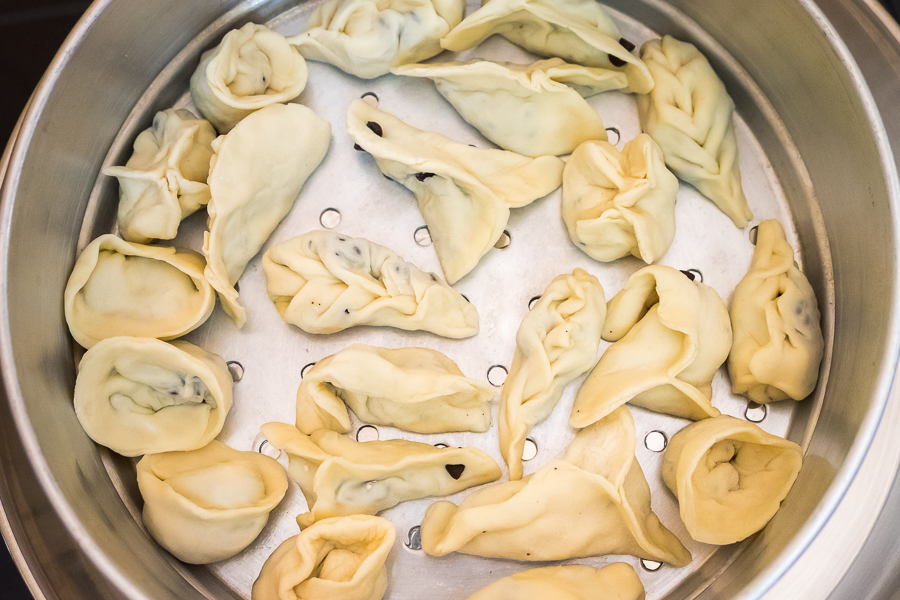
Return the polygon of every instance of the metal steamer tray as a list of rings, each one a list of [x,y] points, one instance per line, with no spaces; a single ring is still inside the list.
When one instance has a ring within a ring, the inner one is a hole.
[[[235,449],[261,452],[287,462],[259,433],[261,424],[272,421],[294,422],[296,390],[307,367],[355,342],[387,347],[422,346],[444,352],[469,376],[486,379],[498,389],[492,413],[496,424],[500,387],[513,357],[516,330],[534,300],[554,277],[579,267],[598,277],[609,300],[644,263],[632,257],[605,264],[594,261],[571,244],[560,215],[560,190],[523,208],[513,209],[504,237],[456,287],[478,308],[481,333],[467,340],[448,340],[426,333],[360,326],[333,335],[310,335],[283,322],[267,296],[259,253],[239,281],[240,301],[248,308],[248,323],[239,331],[219,308],[207,323],[183,338],[225,358],[234,374],[234,404],[219,439]],[[775,217],[783,224],[801,267],[815,288],[823,317],[826,353],[818,388],[808,400],[759,406],[732,394],[724,367],[713,381],[713,403],[722,413],[753,421],[767,431],[806,446],[815,425],[830,364],[834,306],[830,255],[817,205],[803,165],[775,111],[740,65],[688,18],[662,4],[651,3],[610,10],[624,37],[638,45],[666,33],[694,42],[710,60],[737,103],[735,118],[743,185],[755,219],[747,229],[738,230],[722,212],[690,186],[678,189],[676,239],[660,263],[691,271],[729,303],[734,287],[747,271],[754,246],[755,223]],[[438,94],[431,80],[388,75],[363,81],[326,64],[308,61],[309,83],[297,101],[332,123],[333,137],[327,157],[306,183],[292,211],[277,228],[262,250],[311,230],[325,228],[385,245],[425,271],[442,272],[412,193],[383,176],[368,153],[355,151],[345,129],[349,102],[366,94],[382,108],[418,128],[437,131],[461,143],[493,147]],[[637,456],[652,490],[652,508],[693,554],[693,563],[680,569],[627,556],[602,556],[561,563],[598,566],[622,560],[635,567],[651,599],[693,597],[753,543],[755,536],[737,545],[718,547],[693,542],[681,522],[676,499],[663,485],[659,470],[664,444],[689,421],[630,407],[637,427]],[[390,583],[385,599],[461,600],[499,578],[548,563],[525,563],[452,554],[438,559],[422,553],[417,529],[431,498],[401,504],[383,513],[397,528],[397,541],[387,562]],[[109,151],[103,166],[125,164],[135,136],[150,124],[155,112],[173,106],[193,109],[186,85],[202,51],[216,44],[225,32],[252,19],[288,36],[300,33],[320,0],[296,6],[281,2],[247,2],[218,19],[174,59],[138,102]],[[247,597],[264,561],[283,540],[299,532],[294,519],[307,505],[294,483],[257,540],[235,558],[202,567],[186,566],[171,558],[176,568],[210,599],[236,595]],[[526,449],[525,474],[562,455],[576,432],[566,424],[581,377],[568,386],[552,416],[532,430]],[[485,434],[464,433],[420,435],[354,421],[351,435],[361,440],[401,438],[452,446],[475,446],[490,454],[507,472],[499,453],[496,426]],[[634,97],[617,91],[589,98],[619,149],[640,132]],[[79,251],[97,235],[114,230],[117,184],[114,178],[99,176],[89,202],[79,242]],[[107,470],[133,517],[140,523],[142,502],[135,480],[135,461],[100,448]],[[536,58],[497,36],[459,57],[526,63]],[[206,217],[204,210],[184,221],[174,245],[200,251]],[[815,234],[798,240],[793,218],[802,219]],[[448,498],[459,504],[468,491]],[[479,6],[470,0],[469,14]]]

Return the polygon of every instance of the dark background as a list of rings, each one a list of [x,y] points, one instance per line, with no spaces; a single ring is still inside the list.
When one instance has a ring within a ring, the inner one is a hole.
[[[2,90],[0,94],[0,147],[4,146],[30,96],[50,62],[76,22],[91,3],[87,0],[0,0],[0,70],[3,74]],[[31,597],[4,546],[0,545],[0,600],[27,600]],[[881,0],[897,16],[900,12],[900,0]]]

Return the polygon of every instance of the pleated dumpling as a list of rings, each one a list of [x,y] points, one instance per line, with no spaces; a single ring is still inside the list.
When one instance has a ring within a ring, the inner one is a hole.
[[[246,319],[246,310],[238,303],[238,292],[234,287],[248,263],[258,252],[279,223],[289,212],[307,179],[323,160],[330,142],[331,125],[304,106],[296,104],[276,104],[258,111],[244,119],[228,135],[220,137],[213,143],[214,155],[209,177],[212,199],[208,205],[209,231],[205,233],[203,249],[208,261],[205,276],[218,293],[222,306],[238,327],[242,327]]]
[[[329,63],[348,73],[366,79],[374,78],[388,73],[392,67],[424,60],[441,53],[440,39],[461,22],[465,9],[465,0],[331,0],[316,9],[311,16],[307,31],[289,40],[307,59]]]
[[[527,570],[499,580],[469,597],[468,600],[644,600],[645,596],[644,588],[633,567],[626,563],[613,563],[601,569],[580,565],[554,566]]]
[[[394,74],[432,79],[440,93],[466,121],[478,129],[485,137],[504,149],[532,157],[569,154],[583,142],[590,140],[607,140],[607,134],[600,117],[579,92],[554,78],[554,68],[569,78],[584,82],[578,88],[590,95],[591,83],[597,84],[597,92],[602,91],[604,82],[616,85],[602,70],[567,64],[558,58],[527,65],[497,63],[480,60],[462,63],[440,63],[408,65],[393,69]]]
[[[522,458],[526,437],[531,428],[549,416],[558,402],[567,384],[590,369],[596,364],[602,326],[606,315],[606,302],[603,290],[597,278],[581,269],[575,269],[573,273],[560,275],[553,280],[522,321],[516,335],[516,348],[511,367],[502,389],[498,428],[501,454],[508,465],[511,480],[521,479],[523,472]]]
[[[266,278],[267,293],[283,319],[309,333],[332,333],[360,325],[384,326],[407,330],[423,330],[448,338],[465,338],[478,334],[479,318],[475,307],[437,275],[422,271],[387,248],[371,242],[328,231],[312,231],[269,249],[265,254],[262,263]]]
[[[140,133],[134,143],[134,151],[124,166],[103,168],[103,175],[117,177],[119,184],[119,202],[117,220],[119,235],[131,242],[145,243],[153,239],[172,239],[176,237],[180,221],[209,202],[210,194],[207,182],[212,151],[211,144],[217,134],[208,121],[197,118],[185,109],[169,109],[155,114],[152,127]]]
[[[75,342],[88,349],[103,339],[122,335],[171,339],[184,335],[204,323],[215,307],[215,292],[202,274],[206,264],[202,256],[192,251],[162,246],[150,246],[130,243],[106,233],[86,246],[76,261],[64,293],[65,318]]]
[[[262,25],[248,23],[241,28],[228,32],[217,47],[204,53],[190,81],[191,99],[202,115],[212,123],[220,134],[228,133],[238,122],[253,112],[274,104],[285,103],[299,96],[307,83],[307,66],[303,57],[285,38]]]
[[[635,431],[633,419],[627,407],[621,407],[604,419],[577,434],[564,460],[553,460],[525,479],[490,486],[472,493],[458,506],[448,501],[439,501],[429,507],[421,524],[422,549],[429,555],[442,556],[452,552],[525,561],[547,561],[613,554],[627,554],[680,567],[690,563],[691,555],[674,535],[661,524],[651,507],[650,489],[635,456]]]
[[[433,496],[444,496],[499,479],[501,475],[500,468],[492,458],[477,448],[438,448],[430,444],[398,439],[383,441],[358,442],[332,431],[320,430],[309,436],[286,424],[273,422],[263,425],[262,431],[271,445],[287,453],[290,461],[289,474],[298,484],[307,500],[310,511],[297,517],[301,527],[329,517],[356,514],[376,514],[402,502]]]
[[[623,72],[627,79],[628,91],[644,94],[653,88],[653,78],[644,63],[630,52],[636,46],[621,37],[618,29],[600,3],[593,0],[489,0],[440,41],[445,50],[462,51],[472,48],[494,34],[499,34],[514,43],[540,56],[561,58],[571,63]]]
[[[416,196],[420,210],[429,230],[437,256],[447,281],[452,284],[470,272],[500,238],[508,221],[510,208],[523,207],[560,187],[564,162],[554,156],[544,156],[534,159],[501,150],[476,148],[456,143],[442,135],[417,129],[361,100],[356,100],[350,105],[347,125],[349,135],[361,149],[371,154],[384,174],[412,191]]]
[[[491,426],[490,403],[494,396],[494,389],[488,383],[466,377],[452,360],[438,351],[417,347],[391,349],[355,344],[317,362],[304,374],[297,395],[297,428],[308,435],[319,429],[329,429],[343,434],[351,430],[348,408],[364,423],[390,426],[423,434],[465,431],[486,432]]]
[[[797,444],[767,433],[753,423],[723,415],[689,425],[672,437],[664,453],[661,471],[665,484],[678,498],[681,517],[691,537],[702,543],[725,545],[740,541],[762,529],[775,514],[794,483],[802,464],[802,450]]]
[[[385,563],[395,540],[395,528],[391,522],[379,517],[363,515],[353,515],[320,521],[282,543],[266,561],[252,587],[251,600],[381,600],[387,588],[388,580]]]
[[[726,360],[731,346],[732,332],[726,307],[716,291],[672,267],[655,265],[643,268],[632,275],[624,287],[609,303],[602,339],[614,342],[605,352],[578,392],[570,419],[570,425],[579,429],[599,420],[627,402],[654,411],[694,420],[717,416],[719,412],[711,403],[713,375]]]
[[[232,378],[224,359],[187,342],[179,341],[168,343],[153,338],[115,337],[100,342],[87,351],[80,363],[74,391],[74,406],[76,415],[85,431],[94,441],[124,456],[134,456],[164,452],[194,450],[208,445],[221,431],[232,403]]]
[[[143,522],[155,540],[180,560],[193,564],[204,564],[226,559],[240,552],[255,540],[267,522],[269,514],[279,503],[287,492],[288,482],[284,469],[273,459],[255,452],[235,450],[214,439],[209,445],[197,450],[146,455],[137,465],[137,482],[144,501]]]
[[[679,178],[692,185],[713,202],[739,227],[745,227],[753,217],[742,188],[735,128],[733,120],[734,104],[725,87],[707,60],[693,45],[666,36],[661,39],[650,40],[642,46],[641,55],[657,83],[651,92],[637,97],[639,119],[643,131],[651,136],[661,147],[666,163]]]
[[[784,230],[777,220],[764,220],[758,226],[756,246],[749,271],[736,287],[732,301],[731,316],[734,338],[728,364],[733,392],[745,395],[760,404],[789,398],[801,400],[809,395],[815,387],[824,350],[824,342],[816,296],[806,277],[795,264],[793,250],[786,240]]]
[[[609,262],[630,254],[649,264],[663,256],[673,241],[675,233],[675,204],[679,184],[677,178],[666,168],[662,152],[657,144],[646,134],[640,134],[620,151],[610,143],[601,141],[586,142],[577,148],[568,161],[564,172],[562,202],[562,213],[570,238],[577,247],[596,260]]]

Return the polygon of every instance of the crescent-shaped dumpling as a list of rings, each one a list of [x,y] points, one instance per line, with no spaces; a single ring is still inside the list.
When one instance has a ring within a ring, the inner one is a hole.
[[[468,600],[644,600],[645,596],[644,588],[633,567],[626,563],[613,563],[601,569],[580,565],[553,566],[528,570],[500,579],[468,598]]]

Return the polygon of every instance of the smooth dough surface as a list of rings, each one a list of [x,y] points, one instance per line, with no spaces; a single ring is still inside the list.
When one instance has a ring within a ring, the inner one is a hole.
[[[601,569],[578,565],[547,567],[527,570],[499,580],[471,596],[467,600],[644,600],[645,596],[644,588],[633,567],[625,563],[613,563]]]

